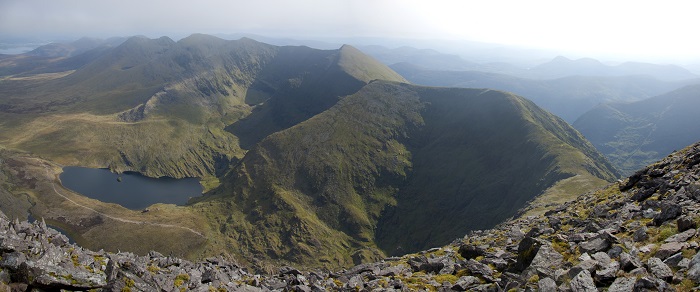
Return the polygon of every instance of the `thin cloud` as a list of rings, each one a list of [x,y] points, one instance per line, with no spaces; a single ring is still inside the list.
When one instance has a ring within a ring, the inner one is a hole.
[[[700,40],[693,37],[695,28],[700,27],[700,19],[694,15],[698,5],[691,1],[611,1],[591,0],[587,1],[521,0],[472,1],[358,0],[349,1],[331,0],[271,0],[251,1],[115,0],[96,1],[78,0],[53,1],[27,0],[6,0],[0,2],[0,37],[69,37],[94,36],[98,37],[123,36],[140,34],[155,37],[166,35],[187,35],[193,33],[253,33],[291,37],[384,37],[426,39],[465,39],[537,47],[583,51],[598,53],[664,55],[695,57],[700,51]]]

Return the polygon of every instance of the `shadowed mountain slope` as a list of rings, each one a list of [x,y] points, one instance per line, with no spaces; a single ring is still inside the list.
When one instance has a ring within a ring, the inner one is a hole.
[[[564,179],[579,175],[601,184],[617,177],[604,158],[569,125],[526,100],[508,93],[493,90],[433,88],[378,81],[371,83],[355,94],[341,99],[334,107],[289,129],[271,135],[257,144],[223,180],[222,186],[193,206],[226,206],[210,220],[230,238],[238,239],[231,245],[244,245],[256,255],[295,261],[327,262],[333,259],[361,261],[387,254],[411,251],[448,242],[469,230],[490,227],[512,215],[528,201]]]
[[[607,156],[612,163],[625,174],[630,174],[634,171],[675,151],[691,143],[700,139],[700,117],[696,109],[700,108],[700,86],[693,85],[651,98],[631,103],[610,103],[600,105],[581,116],[573,125],[595,145],[597,149]]]

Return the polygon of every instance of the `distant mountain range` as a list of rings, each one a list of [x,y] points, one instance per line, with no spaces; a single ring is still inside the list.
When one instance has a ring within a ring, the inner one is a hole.
[[[331,51],[291,46],[278,47],[247,39],[229,41],[198,33],[176,42],[168,38],[131,37],[117,45],[102,45],[74,54],[79,49],[39,49],[52,57],[23,55],[32,66],[17,67],[7,62],[0,83],[0,150],[5,164],[2,169],[6,189],[0,201],[23,202],[4,206],[6,214],[30,214],[47,219],[76,235],[86,245],[97,248],[143,251],[151,248],[195,257],[225,251],[247,261],[290,262],[314,266],[341,266],[449,242],[469,230],[487,228],[512,215],[527,202],[541,194],[580,192],[618,178],[614,169],[596,149],[564,121],[525,99],[507,92],[485,89],[437,88],[410,85],[401,75],[349,45]],[[59,187],[51,173],[60,168],[54,164],[108,167],[115,171],[135,171],[151,176],[202,177],[208,192],[185,207],[158,206],[149,212],[132,211],[81,197]],[[139,241],[111,236],[133,227],[133,222],[157,222],[143,225]],[[176,223],[188,228],[167,228]]]
[[[127,39],[125,38],[115,38],[106,39],[84,38],[68,43],[52,43],[41,46],[27,53],[15,55],[0,55],[0,75],[34,74],[45,73],[53,73],[76,69],[90,62],[100,55],[100,51],[119,45]]]
[[[700,140],[700,115],[696,112],[700,105],[700,85],[692,85],[662,95],[631,103],[608,103],[597,106],[580,117],[573,125],[604,154],[608,157],[613,164],[625,174],[630,174],[634,171],[694,142]]]
[[[393,67],[403,63],[409,64],[419,69],[424,69],[434,71],[476,71],[510,75],[516,77],[532,79],[556,79],[575,76],[598,77],[646,76],[665,81],[679,81],[700,78],[700,76],[691,72],[687,69],[676,65],[665,65],[637,62],[627,62],[617,65],[607,65],[595,59],[587,58],[572,60],[559,55],[550,61],[530,66],[502,61],[476,62],[454,54],[445,54],[432,49],[421,49],[405,46],[392,49],[382,46],[359,46],[362,51],[383,63]]]
[[[597,60],[589,58],[584,58],[576,60],[572,60],[561,56],[558,56],[551,61],[532,68],[528,70],[527,76],[540,79],[552,79],[570,76],[627,76],[640,75],[649,76],[660,80],[671,81],[675,81],[691,79],[700,77],[686,69],[676,65],[661,65],[637,62],[628,62],[613,66],[606,65]]]
[[[678,88],[684,85],[700,83],[700,79],[692,79],[684,81],[663,81],[647,76],[573,76],[547,80],[540,80],[518,77],[509,75],[476,71],[444,71],[429,70],[407,63],[398,63],[390,67],[413,83],[434,86],[444,86],[474,88],[491,88],[513,92],[529,99],[544,108],[572,123],[581,115],[590,109],[601,103],[619,101],[635,101],[658,95]]]

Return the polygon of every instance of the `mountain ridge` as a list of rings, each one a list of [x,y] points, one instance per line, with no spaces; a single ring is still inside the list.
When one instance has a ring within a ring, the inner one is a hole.
[[[212,219],[229,236],[243,240],[259,254],[266,252],[287,260],[298,260],[300,250],[326,262],[338,242],[348,246],[340,249],[348,251],[356,261],[376,258],[386,252],[392,254],[399,251],[398,246],[411,250],[441,241],[446,242],[468,229],[489,226],[515,213],[519,207],[561,179],[579,174],[598,184],[614,179],[616,174],[594,148],[564,122],[520,97],[494,90],[434,88],[375,80],[353,95],[345,97],[331,109],[286,130],[272,134],[256,145],[222,181],[222,186],[192,205],[224,204],[234,220]],[[470,224],[466,220],[447,229],[435,230],[433,235],[424,232],[426,220],[416,218],[447,215],[469,218],[477,223]],[[542,181],[535,186],[526,177],[516,181],[498,178],[506,175],[505,164],[512,169],[531,168],[527,174]],[[435,152],[430,143],[446,147],[439,137],[463,146]],[[425,193],[435,193],[431,200],[439,203],[435,206],[429,202],[415,203],[416,198]],[[462,209],[444,210],[439,205],[472,201]],[[277,242],[286,237],[298,238],[287,245],[267,246],[261,242]],[[399,227],[395,222],[409,222],[400,218],[408,214],[416,221]],[[475,217],[473,211],[490,205],[491,211]],[[502,201],[486,199],[490,193],[509,198]],[[256,209],[255,216],[242,216],[248,209]],[[495,127],[502,133],[495,136],[486,134]],[[435,133],[433,126],[445,129],[446,134]],[[413,234],[411,239],[398,239],[400,234]],[[493,114],[485,114],[485,105],[490,105]],[[448,172],[448,178],[432,180]],[[291,226],[280,225],[281,222],[296,222]],[[243,229],[248,235],[242,238],[238,235]],[[419,211],[411,206],[427,206]],[[496,142],[511,140],[503,146]],[[297,222],[303,231],[295,230]],[[463,153],[449,159],[457,151]]]
[[[298,123],[333,105],[339,96],[351,94],[371,79],[387,78],[405,81],[399,75],[349,48],[325,51],[301,47],[276,47],[248,39],[228,41],[205,35],[194,35],[176,42],[166,37],[155,39],[134,37],[109,50],[100,52],[92,61],[66,76],[57,79],[24,81],[6,80],[1,87],[0,110],[5,114],[5,119],[19,128],[17,136],[7,131],[1,140],[12,147],[46,155],[63,163],[107,167],[115,171],[138,171],[151,176],[213,176],[233,159],[241,158],[246,149],[266,135]],[[171,141],[168,135],[192,141],[181,146],[175,141],[166,146],[167,152],[158,149],[164,146],[157,140],[142,146],[138,144],[152,139],[137,138],[131,128],[146,132],[160,127],[161,141]],[[252,120],[261,113],[270,123],[262,127],[252,122],[248,132],[228,132],[221,129],[235,129],[242,119]],[[48,147],[57,139],[62,144],[85,150],[89,154],[80,156]],[[333,61],[339,63],[344,60],[330,57],[335,54],[351,60],[332,68]],[[54,122],[58,120],[71,121],[70,128]],[[89,140],[94,146],[86,148],[80,140]],[[19,141],[11,137],[32,135]],[[324,92],[313,88],[336,88]],[[199,126],[209,130],[202,133]]]
[[[693,291],[700,282],[700,255],[697,250],[700,186],[697,174],[700,170],[700,143],[696,143],[638,171],[630,177],[556,207],[542,215],[510,220],[493,229],[473,232],[444,246],[355,266],[339,271],[316,270],[308,271],[286,266],[251,271],[234,260],[221,256],[195,262],[165,256],[154,251],[143,257],[127,253],[93,252],[68,242],[68,238],[39,220],[32,223],[11,220],[1,213],[0,218],[2,265],[8,272],[1,280],[0,287],[22,289],[31,288],[81,290],[93,289],[120,290],[192,289],[203,290],[219,289],[234,290],[317,290],[378,289],[480,291],[504,289],[571,290],[592,291],[600,289],[611,291],[629,291],[637,289]]]
[[[588,188],[616,179],[616,172],[581,135],[562,120],[521,97],[506,92],[486,89],[441,88],[410,85],[397,73],[348,45],[335,50],[317,50],[306,47],[277,47],[250,40],[227,41],[205,35],[193,35],[180,41],[135,37],[101,53],[92,62],[67,75],[49,79],[4,79],[0,90],[12,93],[0,96],[0,143],[10,151],[2,155],[13,163],[2,169],[10,179],[2,199],[28,202],[8,206],[13,215],[30,213],[72,233],[83,244],[98,249],[143,251],[151,247],[191,258],[228,251],[243,261],[268,265],[285,262],[318,267],[341,267],[449,242],[469,230],[490,227],[513,215],[530,200],[543,193],[544,200],[562,200]],[[191,201],[188,206],[155,205],[146,212],[133,211],[92,200],[62,188],[56,176],[62,165],[106,166],[115,171],[137,171],[149,176],[202,176],[208,194]],[[140,222],[147,222],[139,232],[145,236],[138,243],[114,236]],[[430,226],[433,219],[468,218],[449,225]],[[19,148],[48,160],[16,153]]]

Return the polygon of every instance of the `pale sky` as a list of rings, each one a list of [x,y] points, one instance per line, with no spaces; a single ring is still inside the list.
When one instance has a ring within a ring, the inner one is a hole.
[[[435,0],[430,1],[398,0],[277,0],[232,1],[150,0],[0,0],[0,39],[16,36],[48,38],[53,36],[72,37],[90,36],[97,37],[140,35],[155,37],[164,35],[181,36],[193,33],[248,33],[295,38],[334,37],[387,37],[421,39],[446,39],[469,40],[585,52],[700,59],[700,39],[697,32],[700,27],[700,1],[672,0],[655,1],[605,0],[568,1],[562,0],[511,0],[465,1]]]

